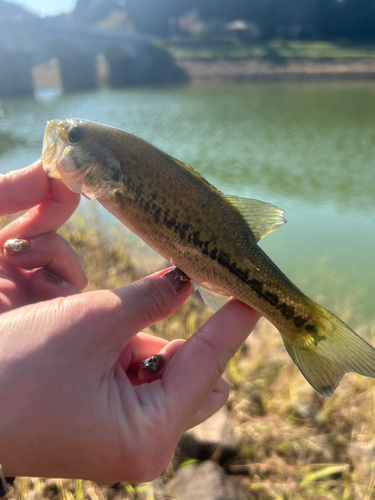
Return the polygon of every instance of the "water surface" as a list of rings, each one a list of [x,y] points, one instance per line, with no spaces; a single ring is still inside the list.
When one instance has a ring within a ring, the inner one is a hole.
[[[96,120],[124,128],[140,136],[193,167],[224,192],[271,202],[285,210],[288,224],[264,239],[260,245],[284,272],[310,296],[341,316],[350,307],[353,313],[349,320],[353,326],[375,320],[375,170],[375,84],[275,85],[124,89],[61,95],[45,92],[33,98],[2,100],[0,107],[0,172],[21,168],[39,158],[46,120],[76,117]],[[113,224],[113,219],[103,214]]]

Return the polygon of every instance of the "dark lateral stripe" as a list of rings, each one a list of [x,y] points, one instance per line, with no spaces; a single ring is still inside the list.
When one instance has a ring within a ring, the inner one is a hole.
[[[152,212],[155,222],[155,223],[159,223],[160,221],[161,209],[155,205],[153,203],[153,207]]]
[[[277,294],[264,289],[264,284],[260,281],[254,278],[249,279],[249,271],[238,268],[235,263],[231,263],[230,255],[223,251],[220,251],[217,247],[212,248],[212,242],[202,240],[200,231],[191,231],[191,224],[177,222],[178,217],[178,213],[171,214],[170,208],[165,209],[162,220],[161,217],[161,209],[154,204],[143,204],[143,198],[138,203],[147,211],[151,211],[156,222],[161,222],[169,229],[173,228],[175,233],[178,234],[181,240],[193,245],[201,250],[203,254],[216,261],[223,267],[227,269],[233,274],[249,285],[256,293],[272,306],[279,310],[286,319],[293,321],[294,325],[298,328],[304,327],[307,332],[314,333],[317,331],[315,325],[310,323],[309,319],[296,314],[295,307],[284,302],[280,298]]]
[[[229,259],[224,258],[230,256],[221,252],[218,259],[219,264],[226,268],[245,282],[260,296],[266,301],[278,309],[285,318],[292,320],[297,328],[301,328],[310,320],[295,314],[295,307],[284,302],[282,302],[277,294],[263,290],[264,287],[262,282],[254,278],[250,279],[244,276],[243,270],[237,268],[234,264],[230,264]],[[310,323],[305,326],[306,330],[312,333],[316,333],[316,327]]]

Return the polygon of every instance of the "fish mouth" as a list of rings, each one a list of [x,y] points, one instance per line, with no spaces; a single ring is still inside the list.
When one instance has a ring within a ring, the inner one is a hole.
[[[95,159],[77,170],[77,166],[69,154],[73,148],[67,144],[67,133],[70,127],[75,124],[73,120],[52,120],[47,123],[43,143],[43,149],[41,157],[43,168],[48,177],[62,180],[66,186],[70,188],[73,192],[81,193],[90,198],[96,197],[90,191],[87,196],[85,190],[85,179],[87,175],[96,164]]]
[[[43,143],[43,149],[41,159],[43,166],[44,170],[49,177],[57,178],[61,179],[61,174],[57,168],[57,161],[60,156],[64,146],[63,142],[59,139],[58,130],[58,125],[62,122],[58,120],[48,121],[45,133]]]
[[[68,119],[66,120],[54,120],[47,122],[43,142],[43,149],[41,159],[45,173],[50,178],[60,179],[67,187],[74,192],[82,194],[90,199],[94,199],[102,195],[106,195],[118,188],[112,184],[109,188],[105,182],[100,179],[95,171],[102,168],[100,158],[86,153],[79,144],[73,144],[69,141],[68,134],[71,127],[83,121],[76,119]],[[103,181],[105,185],[103,188]]]
[[[71,125],[70,120],[64,121],[58,119],[47,122],[43,143],[43,149],[41,157],[44,170],[48,176],[53,178],[62,179],[66,185],[76,192],[80,192],[85,177],[92,167],[94,162],[90,163],[84,168],[77,170],[73,162],[70,161],[69,156],[65,154],[67,146],[66,135],[67,131]]]

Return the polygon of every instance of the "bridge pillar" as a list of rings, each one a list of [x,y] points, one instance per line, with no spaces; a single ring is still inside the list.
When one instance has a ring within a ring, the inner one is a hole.
[[[109,67],[109,71],[108,82],[111,87],[120,87],[138,84],[138,68],[135,59],[128,56],[120,50],[111,50],[106,53],[106,57]]]
[[[25,52],[6,52],[0,51],[0,97],[16,96],[29,95],[33,95],[33,86],[31,72],[31,55]]]
[[[188,80],[187,76],[181,68],[177,66],[169,54],[163,50],[153,46],[151,44],[142,42],[135,45],[132,55],[128,55],[121,49],[112,47],[104,52],[109,66],[109,86],[116,87],[134,85],[180,83],[186,83]]]
[[[73,55],[71,56],[60,56],[59,58],[61,78],[62,80],[64,91],[68,92],[73,91],[92,89],[97,88],[96,59],[81,55]]]

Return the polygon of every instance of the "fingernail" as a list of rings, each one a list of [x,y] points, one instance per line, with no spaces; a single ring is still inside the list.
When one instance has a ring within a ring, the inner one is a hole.
[[[181,293],[191,286],[191,281],[189,277],[182,271],[178,267],[174,267],[161,276],[165,278],[170,282],[174,288],[177,294]]]
[[[13,255],[17,255],[27,253],[31,248],[31,243],[29,240],[23,239],[9,239],[11,240],[7,240],[4,244],[4,250],[5,248],[9,254]]]
[[[165,360],[163,356],[161,355],[154,355],[148,358],[147,358],[140,363],[139,370],[142,371],[147,371],[147,372],[155,374],[159,372],[164,365],[165,364]]]
[[[60,285],[63,281],[61,278],[51,273],[45,269],[43,269],[42,272],[42,278],[47,282],[56,285]]]

